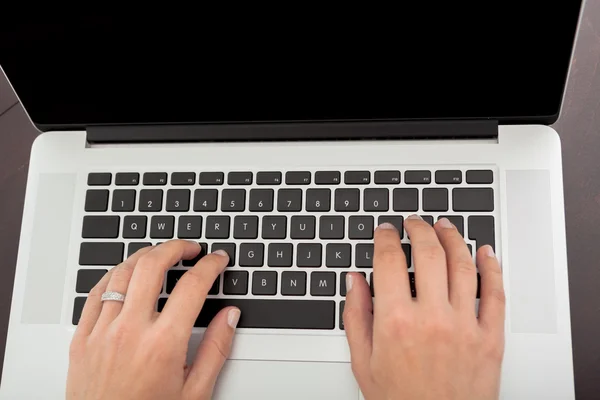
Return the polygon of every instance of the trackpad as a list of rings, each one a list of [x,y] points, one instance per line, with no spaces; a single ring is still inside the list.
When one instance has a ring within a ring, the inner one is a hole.
[[[230,360],[225,365],[216,386],[213,399],[219,400],[244,399],[279,400],[283,399],[290,400],[311,400],[326,399],[330,400],[345,399],[358,399],[359,391],[349,363],[302,362]]]

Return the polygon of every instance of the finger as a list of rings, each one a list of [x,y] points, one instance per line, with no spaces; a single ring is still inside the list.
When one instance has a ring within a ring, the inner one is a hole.
[[[192,259],[199,253],[201,249],[200,245],[196,242],[181,240],[170,240],[155,247],[149,252],[145,254],[138,260],[130,282],[126,299],[123,305],[122,315],[131,314],[142,318],[151,319],[155,312],[157,299],[163,285],[165,272],[182,259]]]
[[[79,322],[76,330],[73,336],[88,336],[92,331],[96,324],[102,310],[101,296],[105,291],[112,274],[112,270],[109,270],[92,289],[89,293],[85,302]]]
[[[346,276],[346,286],[347,292],[343,315],[344,327],[346,333],[351,355],[351,362],[353,371],[360,387],[364,388],[368,386],[371,379],[370,368],[370,362],[372,351],[373,321],[373,303],[369,286],[362,274],[354,273],[348,273]]]
[[[479,322],[481,327],[491,333],[503,334],[504,323],[505,319],[505,295],[501,268],[491,246],[487,245],[481,247],[477,253],[477,264],[481,277],[481,286],[479,312]]]
[[[204,304],[206,297],[214,282],[219,275],[226,267],[230,258],[224,250],[217,250],[201,259],[193,268],[184,273],[177,283],[166,303],[157,322],[162,324],[166,324],[178,330],[184,337],[191,335],[191,331],[198,316]]]
[[[415,273],[415,282],[417,297],[417,301],[437,305],[448,303],[448,282],[446,260],[444,250],[433,228],[417,215],[411,215],[406,220],[404,225],[411,242]]]
[[[463,237],[453,224],[446,218],[440,218],[434,227],[438,237],[445,251],[447,262],[449,289],[449,296],[451,304],[457,309],[466,311],[469,315],[473,316],[477,291],[477,271],[471,255],[465,242]]]
[[[408,304],[411,300],[410,289],[408,277],[406,257],[401,245],[400,237],[396,228],[391,223],[383,223],[376,230],[374,234],[373,269],[373,279],[374,291],[377,295],[376,308],[395,307],[401,304]]]
[[[240,315],[240,309],[233,307],[227,307],[220,311],[213,319],[209,325],[199,346],[194,360],[188,373],[184,388],[187,393],[189,398],[210,398],[218,376],[222,368],[230,353],[236,325],[237,325]]]

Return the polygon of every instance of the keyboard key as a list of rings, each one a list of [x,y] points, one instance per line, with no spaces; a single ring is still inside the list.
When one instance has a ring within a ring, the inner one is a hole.
[[[425,211],[448,211],[448,188],[424,188],[422,194],[423,198],[423,202],[422,209]]]
[[[90,186],[107,186],[111,184],[112,177],[112,173],[89,173],[88,175],[87,184]]]
[[[387,171],[376,171],[374,175],[374,182],[377,184],[396,184],[400,183],[401,179],[400,175],[400,171],[394,170],[389,170]]]
[[[218,196],[218,191],[215,189],[198,189],[194,191],[194,211],[201,212],[213,212],[217,210]]]
[[[199,176],[199,184],[202,185],[222,185],[224,182],[224,173],[222,172],[201,172]]]
[[[240,212],[245,210],[246,190],[242,189],[224,189],[221,193],[222,198],[221,203],[221,211],[226,212]]]
[[[254,271],[252,278],[252,295],[273,295],[277,294],[277,289],[278,285],[277,278],[277,272],[273,271]]]
[[[171,174],[171,184],[174,185],[194,185],[195,183],[196,178],[196,174],[193,172],[175,172]]]
[[[343,239],[345,232],[345,220],[343,216],[321,216],[319,225],[319,239]]]
[[[297,254],[296,265],[299,267],[315,267],[313,268],[321,267],[322,263],[322,245],[319,243],[299,243],[297,246]]]
[[[494,194],[492,188],[456,188],[452,190],[453,200],[453,211],[489,212],[494,211]]]
[[[286,173],[286,184],[291,185],[307,185],[311,183],[311,173],[307,171],[290,171]]]
[[[304,215],[302,216],[291,216],[291,231],[290,235],[291,239],[315,239],[315,232],[316,220],[315,216]]]
[[[339,328],[340,330],[344,330],[344,323],[343,316],[345,305],[345,301],[341,301],[340,303],[339,310]]]
[[[411,250],[411,246],[410,244],[402,243],[402,246],[401,244],[403,251],[404,251],[407,264],[407,268],[410,268],[412,264],[412,257]]]
[[[127,258],[128,258],[139,250],[143,248],[152,246],[152,243],[148,242],[130,242],[127,249]]]
[[[256,183],[259,185],[280,185],[282,180],[282,173],[277,171],[269,171],[265,172],[257,172]]]
[[[87,212],[102,212],[107,211],[108,207],[109,190],[87,190],[86,195],[84,209]]]
[[[336,272],[311,272],[311,285],[310,294],[313,296],[334,296],[336,292]]]
[[[374,229],[374,220],[373,216],[350,216],[348,220],[348,235],[349,239],[373,239]]]
[[[419,207],[418,194],[418,189],[414,188],[396,188],[393,192],[393,211],[418,211]]]
[[[277,210],[281,212],[297,212],[302,210],[302,189],[279,189],[278,192],[277,206]]]
[[[248,292],[248,278],[249,274],[248,271],[239,270],[233,271],[234,270],[224,271],[223,294],[228,295],[246,295]],[[203,308],[204,309],[206,305],[205,301]]]
[[[335,189],[335,200],[334,207],[335,211],[342,212],[354,212],[359,211],[360,205],[360,193],[359,189]]]
[[[216,242],[212,244],[211,248],[211,252],[214,252],[218,250],[222,250],[226,251],[229,256],[229,261],[227,266],[231,267],[235,265],[236,257],[236,247],[235,243],[220,243]]]
[[[76,297],[74,300],[73,314],[72,319],[72,324],[74,325],[78,325],[87,297]]]
[[[380,225],[385,222],[390,223],[397,229],[400,235],[400,238],[403,238],[403,218],[402,216],[392,215],[381,215],[378,219],[378,225]]]
[[[175,216],[153,216],[150,223],[150,238],[165,239],[172,239],[174,236],[174,226]]]
[[[117,173],[115,179],[115,184],[119,186],[134,186],[139,184],[139,173]]]
[[[140,191],[139,211],[146,212],[158,212],[162,210],[162,203],[163,193],[162,189],[145,189]]]
[[[370,184],[370,171],[346,171],[344,174],[344,180],[345,184]]]
[[[490,245],[495,251],[495,225],[493,216],[468,216],[469,235],[469,239],[476,241],[476,251],[483,245]]]
[[[306,211],[311,212],[326,212],[330,211],[331,205],[330,206],[331,198],[331,189],[306,189]]]
[[[113,191],[112,203],[111,210],[117,212],[131,212],[135,210],[136,192],[134,189],[117,189]]]
[[[184,212],[189,211],[190,199],[190,189],[169,189],[167,192],[166,207],[166,211],[173,212]]]
[[[422,215],[421,218],[431,226],[435,225],[434,224],[433,216],[429,215]]]
[[[468,184],[489,184],[493,183],[493,171],[489,170],[469,170],[466,174],[466,180]]]
[[[86,266],[115,266],[123,261],[124,245],[123,243],[113,242],[83,242],[80,244],[79,265]]]
[[[209,298],[205,302],[194,326],[199,327],[206,327],[223,307],[234,306],[241,310],[241,315],[238,324],[238,328],[300,329],[330,330],[335,328],[336,303],[332,300],[252,299],[221,299]],[[161,298],[158,303],[158,311],[162,310],[167,299]]]
[[[202,216],[192,216],[187,215],[183,216],[180,216],[178,222],[178,238],[183,239],[197,239],[201,237],[202,227]]]
[[[82,234],[82,238],[117,238],[119,234],[119,230],[120,220],[119,216],[84,216],[83,219]]]
[[[317,171],[315,174],[315,183],[318,185],[339,185],[341,178],[340,180],[341,175],[339,171]]]
[[[374,244],[357,244],[355,250],[356,254],[355,255],[355,263],[356,267],[363,268],[373,268],[373,256]]]
[[[273,205],[274,193],[273,189],[250,189],[249,206],[249,211],[254,212],[269,212],[273,211]]]
[[[436,183],[441,184],[460,184],[462,181],[462,171],[458,170],[440,170],[435,172],[435,179]]]
[[[293,258],[293,245],[290,243],[270,243],[268,246],[268,267],[291,267]]]
[[[143,178],[143,184],[146,185],[166,185],[167,181],[167,173],[165,172],[151,172],[149,173],[144,173]]]
[[[351,244],[336,244],[330,243],[326,245],[326,266],[332,268],[346,268],[350,267],[351,261]]]
[[[77,275],[76,286],[76,293],[89,293],[92,289],[101,279],[105,275],[107,271],[106,269],[83,269],[78,271]]]
[[[240,246],[239,262],[239,266],[244,267],[262,267],[264,264],[264,243],[259,243],[254,242],[252,243],[242,243]]]
[[[135,239],[133,238],[141,239],[146,237],[147,217],[143,215],[138,215],[134,216],[125,216],[123,222],[123,230],[122,237],[128,239]]]
[[[412,170],[414,171],[405,171],[405,183],[410,184],[427,184],[431,183],[431,171],[418,171]]]
[[[230,216],[208,216],[206,220],[206,228],[205,237],[208,239],[228,239],[230,230]]]
[[[348,272],[342,272],[340,278],[340,295],[342,296],[346,296],[347,292],[346,283],[346,276]],[[366,273],[364,272],[360,272],[361,275],[366,278]]]
[[[253,180],[253,176],[252,172],[229,172],[228,175],[228,184],[231,185],[248,185],[252,184]]]
[[[219,294],[220,282],[220,276],[217,276],[217,277],[213,283],[213,284],[211,287],[211,288],[208,293],[210,295],[217,295]]]
[[[287,216],[264,216],[262,222],[262,239],[285,239],[287,234]]]
[[[304,296],[306,293],[306,273],[302,271],[284,271],[281,276],[281,294],[284,296]]]
[[[233,235],[235,239],[254,239],[258,238],[258,216],[236,216],[234,220],[234,233]]]
[[[440,218],[446,218],[456,227],[460,234],[464,237],[464,220],[462,216],[442,215],[441,214],[438,218],[438,222]]]
[[[201,250],[198,254],[197,256],[192,259],[188,260],[182,260],[182,266],[187,267],[192,267],[196,265],[198,261],[208,254],[208,247],[207,243],[201,242],[199,244],[201,248]]]
[[[389,190],[386,188],[368,188],[364,190],[364,200],[363,205],[364,211],[371,212],[385,212],[389,210]]]

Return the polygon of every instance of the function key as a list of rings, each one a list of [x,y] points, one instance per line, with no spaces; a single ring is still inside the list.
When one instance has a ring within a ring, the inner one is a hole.
[[[115,179],[115,184],[118,185],[138,185],[139,181],[139,173],[117,173]]]
[[[396,184],[400,183],[400,171],[388,170],[390,171],[376,171],[374,175],[374,180],[376,184]]]
[[[462,171],[458,170],[440,170],[435,172],[435,179],[436,183],[441,184],[460,184],[462,181]]]
[[[253,179],[253,175],[252,172],[229,172],[228,175],[228,184],[231,185],[248,185],[252,184]]]
[[[257,177],[256,182],[259,185],[280,185],[282,180],[282,173],[277,171],[263,171],[257,173]]]
[[[489,184],[493,183],[493,172],[490,170],[469,170],[466,174],[466,180],[468,184]]]
[[[291,185],[307,185],[311,183],[311,173],[307,171],[290,171],[286,173],[286,184]]]
[[[91,186],[99,186],[110,185],[112,178],[112,174],[110,173],[89,173],[88,176],[87,184]]]
[[[199,176],[199,183],[202,185],[222,185],[224,182],[224,173],[222,172],[201,172]]]
[[[410,171],[405,171],[405,183],[410,184],[427,184],[431,183],[431,172],[422,170],[414,170]]]
[[[336,185],[340,183],[341,179],[341,173],[338,171],[317,171],[315,174],[315,183],[318,185]]]
[[[146,185],[166,185],[167,181],[167,173],[157,172],[153,172],[151,173],[144,173],[143,178],[143,184]]]
[[[174,185],[191,185],[195,184],[196,174],[193,172],[175,172],[171,174],[171,184]]]
[[[370,184],[370,171],[346,171],[344,175],[344,180],[345,184]]]

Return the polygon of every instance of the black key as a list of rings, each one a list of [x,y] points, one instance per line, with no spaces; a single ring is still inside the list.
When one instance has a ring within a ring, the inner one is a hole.
[[[254,239],[258,238],[258,216],[236,216],[234,220],[234,232],[233,234],[235,239]]]
[[[184,212],[189,211],[190,197],[190,189],[169,189],[167,192],[166,211],[173,212]]]
[[[448,189],[444,188],[425,188],[422,193],[423,199],[423,203],[422,207],[424,211],[448,211]]]
[[[112,203],[111,210],[117,212],[129,212],[134,211],[135,207],[136,195],[136,191],[132,189],[117,189],[113,191]]]
[[[124,186],[134,186],[139,184],[139,173],[117,173],[115,179],[115,184],[119,186],[123,185]]]
[[[167,294],[171,294],[176,285],[179,280],[184,274],[187,270],[171,270],[167,272],[166,287],[166,292]]]
[[[423,170],[422,171],[418,171],[413,170],[413,171],[405,171],[405,177],[404,181],[408,184],[427,184],[431,183],[431,172]]]
[[[246,190],[242,189],[224,189],[221,193],[222,198],[221,201],[221,211],[226,212],[239,212],[245,210]]]
[[[84,210],[87,212],[102,212],[107,211],[108,207],[109,190],[87,190],[86,194]]]
[[[414,188],[396,188],[393,192],[393,211],[418,211],[419,206],[418,197],[418,189]]]
[[[360,193],[359,189],[335,189],[335,200],[334,207],[335,211],[342,212],[354,212],[359,211],[360,205]]]
[[[313,296],[334,296],[336,292],[336,272],[311,272],[311,287],[310,294]]]
[[[371,272],[369,281],[370,283],[370,287],[371,295],[374,296],[374,285],[373,272]]]
[[[315,174],[315,184],[320,185],[338,185],[341,180],[341,175],[339,171],[317,171]]]
[[[268,246],[268,267],[291,267],[293,258],[293,245],[290,243],[270,243]]]
[[[182,260],[182,265],[185,267],[191,267],[196,265],[198,261],[208,254],[208,247],[207,243],[201,242],[199,244],[201,248],[201,250],[197,256],[192,259],[188,260]]]
[[[458,170],[440,170],[435,172],[435,179],[436,183],[441,184],[460,184],[462,181],[462,171]]]
[[[351,244],[336,244],[330,243],[326,245],[326,266],[332,268],[346,268],[350,267],[351,261]]]
[[[345,184],[370,184],[370,171],[346,171],[344,174],[344,180]]]
[[[249,274],[248,271],[236,270],[238,271],[225,271],[224,273],[223,294],[228,295],[246,295],[248,292],[248,278]],[[203,308],[207,305],[205,301]]]
[[[302,271],[283,271],[281,279],[281,294],[285,296],[304,296],[306,293],[306,273]]]
[[[152,243],[148,242],[132,242],[128,244],[127,253],[127,258],[134,254],[135,253],[139,250],[143,248],[152,246]]]
[[[336,303],[332,300],[328,300],[254,299],[245,298],[239,299],[222,299],[210,298],[205,301],[201,311],[195,323],[194,327],[207,327],[219,311],[228,306],[235,306],[241,310],[241,315],[237,327],[242,328],[296,329],[309,329],[330,330],[335,328],[335,314]],[[160,298],[158,304],[158,310],[161,311],[166,302],[167,298]]]
[[[321,267],[322,261],[322,245],[319,243],[299,243],[297,246],[297,254],[296,265],[299,267]]]
[[[469,184],[489,184],[493,183],[493,172],[490,170],[470,170],[466,172],[466,182]]]
[[[278,211],[285,212],[296,212],[302,210],[302,189],[279,189],[278,192],[277,207]]]
[[[252,278],[252,295],[273,295],[277,294],[277,272],[273,271],[254,271]]]
[[[174,226],[175,216],[153,216],[150,223],[150,238],[168,239],[172,239],[174,235]]]
[[[216,242],[212,244],[211,248],[211,252],[214,252],[218,250],[223,250],[227,253],[229,257],[229,261],[227,266],[233,266],[235,265],[236,257],[236,244],[234,243],[222,243]]]
[[[398,230],[401,239],[402,237],[403,239],[403,216],[391,215],[381,215],[378,219],[378,225],[380,225],[385,222],[390,223]]]
[[[492,188],[456,188],[452,190],[453,202],[453,211],[489,212],[494,211],[494,194]]]
[[[74,325],[78,325],[87,297],[76,297],[74,300],[73,314],[72,319],[72,324]]]
[[[473,251],[472,246],[471,244],[467,244],[467,246],[471,255],[472,257],[473,255]]]
[[[483,245],[490,245],[495,252],[495,224],[493,216],[468,216],[469,234],[469,239],[476,241],[476,251]]]
[[[412,264],[412,257],[411,250],[411,246],[410,244],[402,243],[402,246],[401,244],[403,251],[404,251],[407,264],[407,268],[410,268]]]
[[[259,185],[280,185],[282,180],[282,173],[277,171],[268,171],[264,172],[257,172],[256,183]]]
[[[274,193],[273,189],[250,189],[249,206],[249,211],[254,212],[269,212],[273,210],[273,203]]]
[[[357,244],[355,248],[355,263],[356,267],[361,268],[373,268],[373,256],[374,244]]]
[[[208,239],[225,239],[229,238],[230,226],[230,216],[208,216],[206,220],[206,228],[205,237]]]
[[[144,173],[143,178],[143,184],[146,185],[166,185],[167,181],[167,173],[163,172],[150,172],[148,173]]]
[[[435,225],[434,224],[433,216],[429,215],[424,215],[420,217],[431,226]]]
[[[464,237],[464,220],[462,216],[442,215],[441,214],[438,218],[438,222],[440,218],[446,218],[456,227],[460,234]]]
[[[242,243],[240,246],[239,262],[239,266],[244,267],[262,267],[264,264],[264,243],[259,243],[254,242],[252,243]]]
[[[409,272],[409,284],[411,292],[411,295],[414,299],[416,296],[416,284],[414,272]]]
[[[178,238],[183,239],[197,239],[201,237],[202,227],[202,216],[185,216],[180,216],[178,222]]]
[[[481,282],[481,277],[479,273],[477,273],[477,285],[476,298],[480,298]]]
[[[341,301],[340,303],[339,310],[339,328],[340,330],[344,330],[345,329],[344,327],[343,312],[344,314],[345,301]]]
[[[84,242],[80,244],[79,265],[86,266],[115,266],[123,261],[124,245],[123,243],[113,242]]]
[[[138,215],[134,216],[125,216],[123,222],[123,238],[129,239],[134,238],[142,239],[146,237],[147,217],[143,215]]]
[[[264,216],[262,222],[262,239],[285,239],[287,230],[287,216]]]
[[[196,174],[193,172],[175,172],[171,174],[171,184],[174,185],[194,185],[195,183],[196,178]]]
[[[316,218],[313,216],[291,216],[291,224],[290,235],[291,239],[315,239],[315,234]]]
[[[77,275],[76,288],[76,293],[89,293],[93,287],[97,284],[106,273],[108,271],[105,269],[83,269],[78,271]]]
[[[345,232],[345,220],[343,216],[321,216],[319,221],[319,235],[320,239],[343,239]]]
[[[88,175],[87,184],[90,186],[106,186],[111,184],[112,178],[112,174],[110,173],[89,173]]]
[[[217,276],[216,280],[214,281],[212,286],[208,293],[210,295],[217,295],[219,294],[220,280],[220,276]]]
[[[331,189],[306,189],[306,211],[311,212],[326,212],[330,211],[331,205]]]
[[[343,272],[341,273],[340,282],[340,295],[342,296],[346,296],[347,292],[346,283],[346,276],[348,272]],[[366,278],[366,273],[364,272],[360,272],[361,275]]]
[[[371,216],[350,216],[348,222],[348,235],[349,239],[372,239],[374,231],[374,218]]]
[[[140,191],[139,207],[139,211],[150,212],[158,212],[162,210],[162,203],[163,193],[162,189],[145,189]]]
[[[119,230],[120,220],[119,216],[84,216],[82,228],[82,238],[117,238],[119,234]]]
[[[253,180],[253,176],[252,172],[229,172],[228,175],[228,184],[231,185],[248,185],[252,184]]]
[[[199,184],[202,185],[222,185],[224,182],[224,173],[222,172],[201,172],[199,175]]]
[[[215,189],[198,189],[194,191],[194,211],[201,212],[213,212],[217,210],[218,191]]]
[[[400,175],[400,171],[394,170],[390,170],[388,171],[376,171],[374,175],[374,182],[377,184],[396,184],[400,183],[401,179]]]
[[[364,203],[363,205],[364,211],[373,212],[384,212],[389,210],[389,190],[386,188],[368,188],[364,190]]]
[[[307,171],[290,171],[286,173],[285,180],[286,178],[286,184],[291,185],[307,185],[311,183],[311,173]]]

